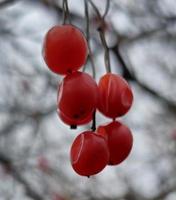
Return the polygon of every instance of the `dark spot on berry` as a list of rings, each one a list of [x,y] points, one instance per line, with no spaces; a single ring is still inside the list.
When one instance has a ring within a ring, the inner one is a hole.
[[[67,73],[70,74],[72,73],[72,70],[71,69],[67,69]]]
[[[73,117],[74,119],[78,119],[79,117],[79,115],[78,114],[74,114]]]
[[[110,160],[108,164],[110,165],[113,165],[113,162],[111,161]]]

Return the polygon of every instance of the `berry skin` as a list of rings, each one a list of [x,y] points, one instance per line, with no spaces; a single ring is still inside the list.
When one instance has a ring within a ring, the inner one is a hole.
[[[91,111],[90,113],[86,118],[82,120],[77,120],[76,118],[76,120],[69,118],[62,113],[58,110],[58,114],[60,118],[65,124],[70,125],[81,125],[89,123],[92,119],[93,114]]]
[[[78,135],[72,144],[70,152],[71,162],[73,169],[80,175],[84,176],[88,176],[88,177],[96,174],[103,170],[108,163],[109,157],[109,153],[106,140],[101,136],[96,134],[95,133],[90,131],[86,131]]]
[[[77,28],[71,25],[62,25],[60,26],[55,26],[48,31],[45,37],[43,47],[43,56],[46,63],[50,69],[52,71],[56,73],[61,75],[70,73],[77,70],[83,65],[85,64],[87,57],[88,51],[87,42],[82,32]]]
[[[115,118],[123,115],[127,113],[131,106],[133,101],[133,96],[132,91],[130,87],[126,81],[120,76],[115,74],[109,73],[107,73],[101,78],[98,85],[99,91],[99,97],[98,108],[101,113],[110,118],[116,119]]]
[[[129,128],[121,123],[116,121],[115,121],[105,125],[99,126],[96,133],[102,136],[107,140],[108,144],[109,151],[110,155],[109,161],[109,165],[115,165],[119,164],[126,159],[131,151],[133,143],[133,137]]]
[[[96,83],[92,77],[89,74],[80,72],[75,72],[71,74],[66,76],[63,80],[59,86],[58,93],[57,104],[57,108],[58,114],[64,122],[68,124],[71,122],[70,126],[71,125],[77,125],[85,123],[87,123],[91,121],[92,117],[90,117],[95,109],[96,109],[98,100],[98,88]]]

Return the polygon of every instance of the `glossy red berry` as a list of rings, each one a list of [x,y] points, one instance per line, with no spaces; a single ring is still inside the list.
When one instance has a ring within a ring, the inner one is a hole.
[[[82,120],[78,120],[73,118],[70,118],[65,115],[58,110],[58,114],[60,118],[65,124],[70,125],[81,125],[89,123],[92,119],[93,114],[91,111],[88,116]]]
[[[59,86],[58,95],[57,105],[58,109],[58,113],[61,117],[62,120],[68,124],[70,123],[70,122],[75,124],[69,124],[72,125],[77,125],[89,122],[92,118],[90,117],[97,106],[98,96],[98,88],[96,83],[92,77],[89,74],[80,72],[75,72],[65,77]]]
[[[127,113],[131,106],[133,101],[133,96],[132,91],[130,87],[126,81],[120,76],[115,74],[109,73],[105,74],[100,80],[98,85],[99,89],[99,99],[98,108],[101,113],[108,117],[112,118],[116,119],[115,118],[123,115],[126,113]]]
[[[116,121],[114,122],[112,122],[106,125],[99,126],[96,133],[102,136],[107,140],[108,144],[109,151],[110,155],[109,161],[109,165],[116,165],[120,163],[125,160],[131,151],[133,143],[133,137],[129,128],[121,123]]]
[[[73,169],[80,175],[84,176],[88,176],[88,177],[96,174],[103,170],[107,164],[109,159],[109,153],[106,140],[101,136],[96,134],[95,133],[90,131],[86,131],[77,136],[72,145],[71,148],[70,152],[71,162]]]
[[[87,43],[85,38],[83,34],[79,29],[74,26],[70,25],[63,25],[59,26],[55,26],[49,30],[45,37],[44,41],[43,50],[43,56],[46,63],[50,69],[54,72],[58,74],[67,74],[73,71],[74,71],[78,70],[81,66],[85,64],[88,52]]]

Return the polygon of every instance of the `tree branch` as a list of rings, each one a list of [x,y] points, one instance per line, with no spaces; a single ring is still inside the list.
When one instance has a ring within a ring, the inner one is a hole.
[[[1,2],[0,3],[0,8],[5,8],[5,7],[10,5],[20,0],[5,0]]]
[[[43,200],[43,197],[36,192],[30,185],[21,175],[18,171],[13,164],[12,160],[6,156],[5,156],[2,154],[0,154],[0,162],[3,166],[9,170],[11,175],[12,175],[14,179],[24,186],[26,193],[27,196],[35,200]]]
[[[170,108],[175,111],[176,111],[176,104],[163,96],[155,91],[154,90],[143,83],[135,76],[135,73],[130,72],[126,63],[124,59],[121,54],[119,47],[119,44],[116,44],[115,46],[110,49],[114,52],[114,54],[117,58],[121,65],[123,70],[123,76],[126,80],[130,80],[135,82],[142,88],[146,91],[153,95],[154,96],[163,100],[163,102],[165,102],[168,106]]]

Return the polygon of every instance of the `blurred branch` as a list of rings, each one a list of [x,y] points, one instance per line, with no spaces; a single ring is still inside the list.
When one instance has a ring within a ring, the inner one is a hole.
[[[158,200],[165,199],[165,197],[168,197],[166,196],[173,192],[176,192],[176,186],[174,186],[172,187],[169,188],[169,187],[165,190],[161,192],[155,197],[151,199],[146,199],[149,200]]]
[[[4,156],[4,155],[0,153],[0,162],[6,169],[7,167],[9,171],[10,169],[10,174],[12,175],[14,179],[24,186],[26,194],[26,195],[35,200],[43,200],[43,197],[41,196],[35,191],[34,190],[29,184],[21,175],[18,171],[14,166],[12,160],[6,156]]]
[[[126,80],[130,80],[135,82],[142,88],[146,91],[153,95],[154,96],[163,100],[169,107],[170,108],[175,112],[176,110],[176,104],[163,96],[155,91],[151,88],[145,84],[140,81],[136,76],[134,72],[130,72],[129,68],[126,62],[121,54],[120,49],[120,44],[116,44],[115,46],[110,49],[112,50],[114,54],[117,58],[121,65],[123,70],[123,76]],[[128,63],[129,65],[129,62]]]
[[[7,134],[9,134],[13,129],[14,131],[14,128],[18,125],[19,121],[15,120],[12,120],[8,122],[0,131],[0,136],[3,135],[7,136]]]
[[[13,115],[18,114],[18,116],[22,115],[23,116],[22,120],[19,116],[17,120],[15,117],[12,117],[12,120],[7,123],[0,131],[0,136],[2,135],[6,135],[7,137],[7,134],[11,133],[12,130],[18,125],[25,122],[27,120],[31,118],[35,121],[38,121],[46,117],[50,114],[51,114],[56,111],[56,105],[54,105],[45,110],[37,111],[31,111],[31,109],[29,108],[26,110],[17,105],[13,106],[9,112],[13,113]]]
[[[0,3],[0,8],[3,8],[12,4],[20,0],[5,0],[1,2]]]
[[[20,174],[17,170],[13,169],[12,174],[15,179],[24,186],[26,194],[26,195],[35,200],[43,200],[43,197],[35,191],[34,190],[30,185]]]
[[[107,0],[106,5],[105,11],[102,17],[104,20],[105,18],[108,13],[110,6],[110,0]]]
[[[163,31],[167,31],[165,30],[168,29],[168,28],[173,26],[173,24],[176,24],[176,17],[170,17],[172,18],[168,18],[165,20],[166,21],[162,23],[156,27],[150,30],[142,31],[140,32],[142,33],[137,34],[137,35],[130,38],[131,37],[126,37],[122,36],[123,42],[128,44],[131,43],[136,42],[140,40],[148,38],[154,36],[154,35],[159,33]]]
[[[89,52],[88,56],[88,60],[89,58],[91,63],[92,68],[93,78],[97,77],[96,76],[95,65],[92,52],[90,42],[90,31],[89,26],[90,26],[89,11],[88,4],[87,0],[84,0],[85,11],[86,23],[86,35],[88,47]],[[84,69],[85,71],[85,66]]]

